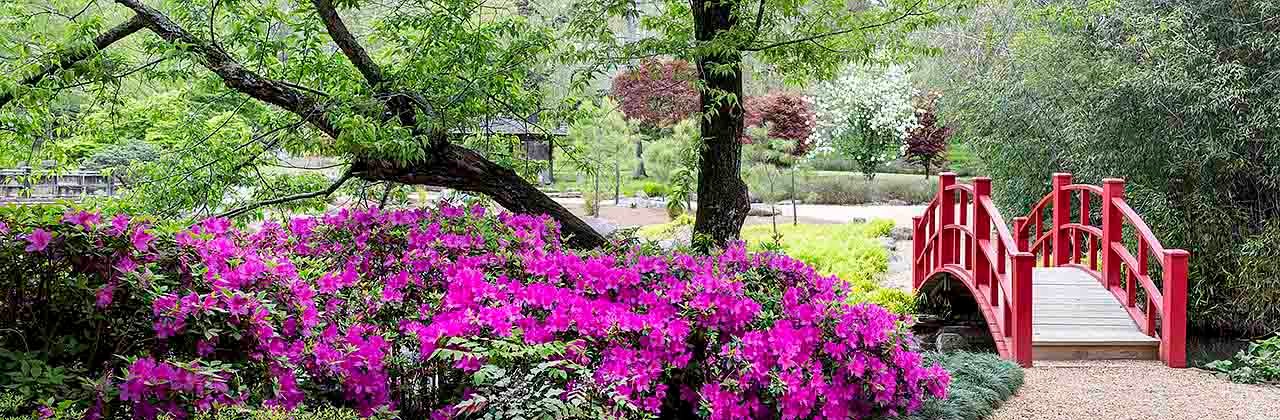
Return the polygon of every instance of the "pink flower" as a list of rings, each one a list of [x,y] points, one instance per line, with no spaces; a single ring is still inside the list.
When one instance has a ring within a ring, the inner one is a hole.
[[[95,302],[97,307],[104,308],[108,306],[112,303],[114,291],[117,285],[113,282],[109,282],[100,288],[96,294],[96,298]]]
[[[196,346],[197,350],[197,354],[201,357],[207,357],[212,354],[213,354],[216,349],[215,346],[215,342],[208,340],[201,339],[197,341]]]
[[[63,222],[81,226],[87,230],[92,229],[93,226],[101,221],[101,216],[97,213],[93,213],[85,211],[68,210],[62,217]]]
[[[113,217],[110,222],[111,227],[107,231],[108,234],[112,236],[119,236],[126,232],[129,224],[130,219],[127,215],[123,214],[118,214]]]
[[[40,228],[36,228],[25,239],[30,243],[25,249],[26,252],[40,252],[44,251],[52,240],[52,234]]]
[[[154,236],[146,232],[146,226],[139,226],[134,232],[131,238],[132,245],[140,252],[146,252],[150,243],[154,238]]]
[[[471,373],[479,370],[483,365],[483,359],[475,356],[466,356],[455,362],[454,366],[459,369],[467,373]]]
[[[9,228],[7,224],[2,221],[0,221],[0,234],[8,234],[9,232]]]

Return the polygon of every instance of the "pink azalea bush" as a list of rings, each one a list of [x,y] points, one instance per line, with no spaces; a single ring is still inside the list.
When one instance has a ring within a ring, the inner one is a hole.
[[[176,417],[232,406],[266,406],[288,410],[325,405],[353,407],[365,416],[466,417],[500,405],[481,383],[488,376],[550,365],[564,373],[536,379],[569,393],[585,394],[611,416],[650,415],[713,418],[867,418],[900,416],[917,410],[927,398],[945,398],[949,377],[939,366],[926,367],[902,318],[874,305],[847,303],[847,285],[783,254],[749,253],[737,245],[715,255],[651,254],[639,248],[584,253],[563,248],[556,223],[547,218],[444,205],[440,208],[390,211],[345,209],[318,217],[301,217],[244,230],[216,217],[185,228],[163,229],[144,218],[71,210],[59,217],[1,213],[0,249],[5,287],[41,283],[52,293],[11,293],[2,304],[17,326],[39,336],[41,307],[56,306],[68,319],[58,334],[96,342],[92,349],[42,355],[52,363],[74,359],[96,385],[87,398],[90,418],[116,410],[139,418]]]

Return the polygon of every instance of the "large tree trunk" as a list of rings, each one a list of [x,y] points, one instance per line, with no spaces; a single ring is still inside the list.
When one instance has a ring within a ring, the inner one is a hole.
[[[486,159],[475,151],[447,143],[432,153],[429,161],[406,167],[383,161],[358,162],[353,171],[354,175],[363,179],[392,181],[405,184],[435,185],[487,195],[505,208],[516,213],[547,214],[561,224],[562,233],[568,237],[567,244],[573,248],[584,249],[599,247],[606,243],[605,239],[589,225],[538,189],[514,171]]]
[[[707,115],[700,119],[702,136],[705,144],[700,153],[700,174],[697,190],[698,205],[694,233],[709,239],[712,246],[721,247],[738,238],[749,208],[747,186],[740,177],[741,136],[743,128],[741,54],[735,51],[727,51],[719,54],[700,57],[697,62],[700,78],[706,84],[701,93],[701,102]],[[738,23],[733,13],[735,3],[725,0],[695,0],[693,6],[696,39],[703,42],[711,41],[718,32],[730,30]],[[737,100],[718,100],[716,96],[722,93],[734,94]]]

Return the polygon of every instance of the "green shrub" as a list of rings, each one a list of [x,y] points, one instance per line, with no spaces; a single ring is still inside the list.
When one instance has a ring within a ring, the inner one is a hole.
[[[88,169],[101,169],[126,167],[134,163],[152,162],[160,158],[159,150],[152,144],[137,140],[128,140],[121,143],[105,145],[95,151],[81,163],[82,167]]]
[[[944,164],[946,170],[953,172],[962,177],[971,177],[979,175],[981,172],[980,161],[970,145],[963,143],[954,143],[949,146]]]
[[[921,204],[929,202],[936,195],[937,185],[936,177],[927,179],[921,175],[880,174],[868,181],[863,175],[852,174],[838,174],[820,173],[815,176],[807,177],[801,181],[797,181],[797,196],[808,204],[854,205],[899,201],[909,204]],[[775,197],[764,198],[790,199],[789,191],[783,190]],[[755,192],[768,191],[764,188],[754,188]]]
[[[850,159],[842,157],[833,153],[824,153],[816,155],[813,159],[809,161],[809,165],[814,169],[820,171],[851,172],[858,172],[857,163]]]
[[[935,353],[926,354],[926,363],[940,363],[952,376],[947,398],[943,400],[932,399],[927,401],[921,411],[911,416],[907,416],[902,420],[974,420],[984,418],[992,414],[1002,403],[1010,398],[1024,382],[1024,372],[1017,364],[1004,360],[993,354],[956,352],[943,354]]]
[[[1209,363],[1205,367],[1225,375],[1233,382],[1254,384],[1259,383],[1280,383],[1280,333],[1269,338],[1251,343],[1247,349],[1241,351],[1232,358]]]
[[[651,197],[662,197],[667,195],[668,191],[667,187],[663,184],[655,182],[647,182],[642,185],[642,190],[646,196]]]
[[[741,237],[753,250],[776,249],[811,265],[821,273],[836,276],[850,283],[853,290],[853,300],[879,304],[896,313],[908,313],[913,309],[914,299],[905,291],[882,287],[879,283],[879,276],[887,270],[889,255],[879,238],[888,234],[894,224],[887,220],[875,220],[869,223],[832,225],[781,225],[777,227],[781,242],[775,245],[773,227],[769,225],[752,225],[743,228]]]

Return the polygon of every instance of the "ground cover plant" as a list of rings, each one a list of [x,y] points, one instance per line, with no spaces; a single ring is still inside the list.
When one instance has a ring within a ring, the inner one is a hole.
[[[947,399],[927,402],[921,411],[903,418],[911,420],[975,420],[989,417],[1004,401],[1009,400],[1024,382],[1024,372],[1017,364],[1000,358],[991,353],[975,353],[957,352],[955,353],[930,353],[926,355],[926,360],[939,363],[952,374],[952,381],[949,388]]]
[[[921,408],[928,398],[945,397],[949,376],[939,365],[927,367],[901,317],[875,305],[849,303],[849,284],[783,254],[749,252],[740,244],[711,255],[652,254],[635,247],[593,252],[572,252],[562,245],[556,223],[547,217],[489,213],[484,206],[389,211],[343,209],[318,217],[299,217],[250,229],[235,228],[227,219],[211,218],[189,226],[134,216],[49,207],[4,208],[0,213],[0,276],[5,330],[0,346],[30,367],[0,376],[0,387],[20,394],[34,413],[47,405],[85,411],[84,418],[186,416],[234,407],[277,409],[353,408],[362,416],[417,418],[503,417],[517,410],[526,417],[584,418],[668,416],[718,418],[860,418],[903,415]]]

